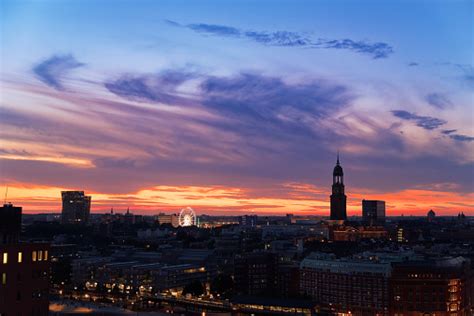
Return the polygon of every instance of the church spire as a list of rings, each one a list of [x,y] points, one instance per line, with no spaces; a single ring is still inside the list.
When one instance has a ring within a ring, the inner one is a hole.
[[[341,167],[340,162],[339,149],[337,155],[336,165],[333,171],[333,175],[332,194],[330,198],[331,200],[331,209],[330,216],[331,220],[346,220],[347,217],[346,212],[346,199],[344,181],[344,174],[342,166]]]

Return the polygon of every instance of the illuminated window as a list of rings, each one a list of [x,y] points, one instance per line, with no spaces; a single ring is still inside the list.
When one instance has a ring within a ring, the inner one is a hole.
[[[6,273],[2,273],[2,285],[6,285],[7,277]]]
[[[44,251],[40,250],[38,252],[38,261],[42,261],[42,256],[43,258],[42,254],[43,256],[43,252]]]
[[[18,263],[21,263],[22,261],[22,252],[18,252]]]
[[[48,252],[46,249],[44,252],[44,260],[47,261],[48,259]]]
[[[8,253],[3,253],[3,264],[7,264],[8,262]]]
[[[37,261],[37,253],[38,252],[34,251],[32,253],[32,260],[33,262]]]

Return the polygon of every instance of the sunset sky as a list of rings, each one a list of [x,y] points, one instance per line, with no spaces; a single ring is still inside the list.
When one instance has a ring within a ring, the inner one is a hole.
[[[2,198],[8,185],[8,201],[23,207],[25,213],[60,211],[60,190],[79,189],[92,196],[93,212],[102,212],[112,207],[119,212],[129,207],[133,213],[152,214],[192,206],[199,214],[284,213],[328,215],[331,174],[339,150],[344,171],[349,215],[360,215],[362,198],[386,200],[388,215],[421,215],[432,209],[440,215],[463,213],[474,216],[474,68],[473,64],[474,16],[473,1],[216,1],[58,1],[5,1],[0,4],[1,59],[0,64],[0,191]]]

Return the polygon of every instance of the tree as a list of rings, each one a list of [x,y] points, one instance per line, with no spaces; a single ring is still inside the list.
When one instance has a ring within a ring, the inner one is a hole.
[[[203,294],[204,294],[204,287],[200,281],[196,280],[195,280],[185,286],[182,293],[183,295],[190,294],[194,296],[199,296]]]

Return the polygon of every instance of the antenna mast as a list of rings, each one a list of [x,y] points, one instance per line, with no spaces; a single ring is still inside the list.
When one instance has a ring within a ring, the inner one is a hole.
[[[7,184],[6,188],[4,200],[4,204],[8,203],[7,202],[8,189],[8,185]]]

